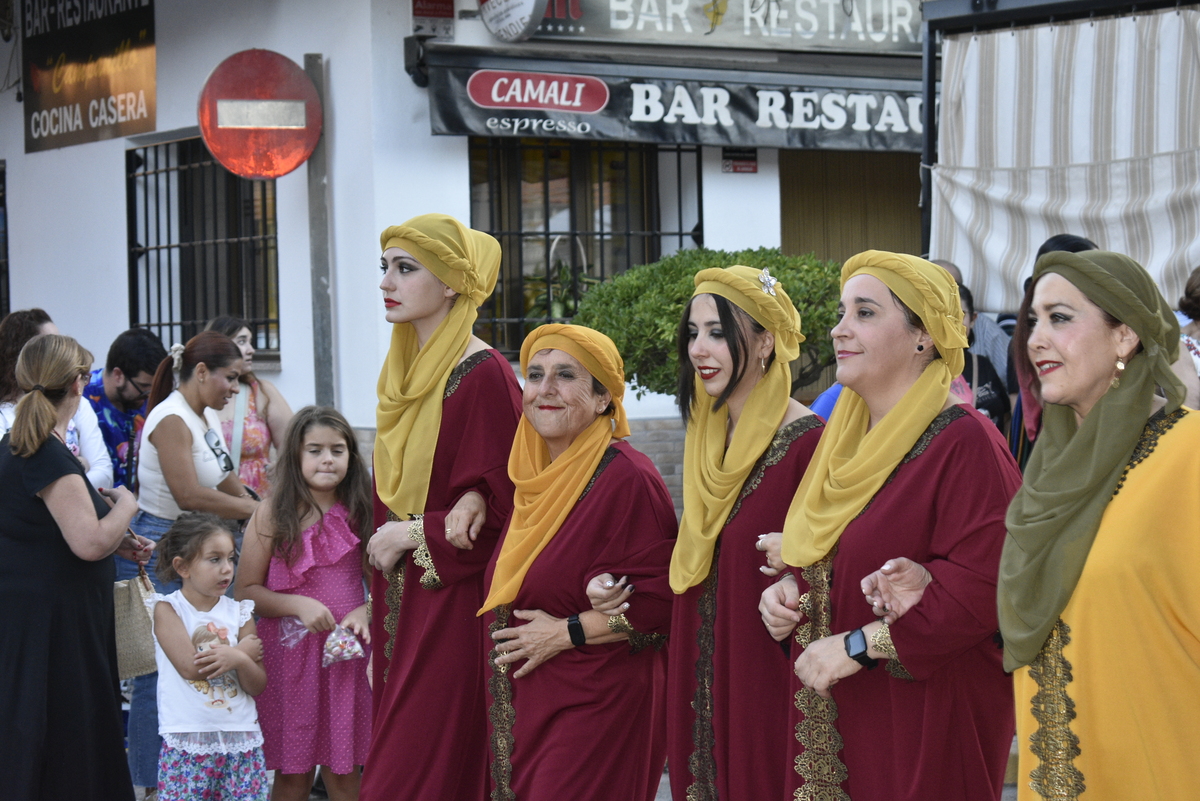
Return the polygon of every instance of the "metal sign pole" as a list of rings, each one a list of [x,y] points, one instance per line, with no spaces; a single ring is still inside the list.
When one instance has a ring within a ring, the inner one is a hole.
[[[336,406],[333,361],[334,337],[332,317],[332,297],[333,289],[331,279],[327,161],[324,129],[307,163],[312,307],[312,330],[315,402],[319,405]],[[327,107],[325,103],[326,89],[325,68],[322,54],[305,54],[304,61],[305,70],[316,88],[323,109]]]

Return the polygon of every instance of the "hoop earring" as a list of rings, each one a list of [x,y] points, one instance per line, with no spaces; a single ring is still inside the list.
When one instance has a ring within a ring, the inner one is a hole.
[[[1115,389],[1119,387],[1122,374],[1126,368],[1126,364],[1122,359],[1118,358],[1116,362],[1116,373],[1111,382],[1111,388]]]
[[[765,357],[761,358],[760,357],[760,361],[763,374],[765,375],[767,371],[767,366],[765,361]]]

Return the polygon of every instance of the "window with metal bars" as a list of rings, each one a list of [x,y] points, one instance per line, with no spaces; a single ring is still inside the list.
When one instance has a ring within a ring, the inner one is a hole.
[[[695,145],[661,145],[472,137],[470,141],[471,227],[493,234],[503,247],[501,273],[495,292],[480,311],[479,335],[507,355],[514,357],[528,331],[546,322],[569,322],[588,288],[633,266],[654,262],[680,249],[703,245],[700,147]]]
[[[256,366],[278,361],[280,348],[275,181],[242,179],[225,169],[210,154],[200,138],[193,138],[136,148],[126,151],[129,260],[130,325],[146,327],[160,335],[165,343],[185,342],[203,329],[208,320],[223,314],[244,318],[252,330]]]
[[[0,159],[0,316],[8,314],[10,310],[8,238],[6,175],[6,163]]]

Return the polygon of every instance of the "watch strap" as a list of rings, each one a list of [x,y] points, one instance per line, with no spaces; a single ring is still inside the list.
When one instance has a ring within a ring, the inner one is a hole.
[[[864,632],[859,628],[845,634],[844,643],[847,655],[856,662],[870,670],[876,667],[878,660],[870,657],[868,650],[867,639]]]
[[[586,636],[578,614],[570,616],[567,621],[568,631],[572,645],[576,647],[582,646],[586,644]]]

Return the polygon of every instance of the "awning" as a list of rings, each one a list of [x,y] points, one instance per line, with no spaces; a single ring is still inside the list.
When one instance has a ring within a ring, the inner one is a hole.
[[[939,165],[934,165],[931,255],[958,263],[976,296],[976,308],[997,311],[1017,309],[1024,277],[1031,274],[1036,250],[1051,234],[1068,233],[1087,236],[1104,249],[1126,253],[1149,269],[1169,302],[1178,300],[1188,274],[1200,261],[1200,80],[1200,11],[1194,6],[1148,13],[947,37],[944,44]]]
[[[610,47],[609,60],[582,61],[540,56],[536,49],[512,54],[452,47],[431,49],[427,52],[432,130],[434,134],[529,137],[784,148],[815,148],[920,152],[922,91],[915,74],[921,65],[910,58],[825,57],[808,62],[821,68],[807,72],[783,71],[801,62],[770,55],[699,51],[691,48],[677,56],[680,62],[620,63]],[[866,64],[891,77],[872,75]]]

